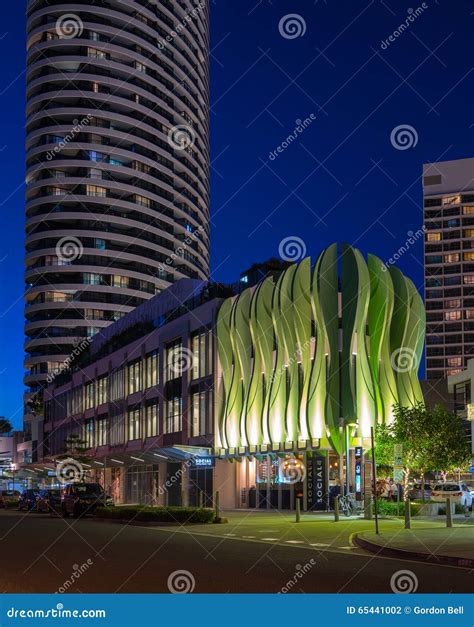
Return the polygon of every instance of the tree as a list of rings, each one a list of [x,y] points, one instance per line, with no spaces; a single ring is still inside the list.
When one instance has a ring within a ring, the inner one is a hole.
[[[0,417],[0,435],[3,434],[9,434],[13,429],[13,427],[9,420],[3,417]]]
[[[455,413],[450,412],[443,406],[437,405],[434,410],[430,411],[427,426],[429,430],[429,445],[428,452],[431,468],[441,472],[445,480],[448,473],[459,471],[467,467],[470,463],[472,455],[470,444],[463,419]]]
[[[430,471],[441,471],[446,478],[447,473],[462,469],[470,463],[471,453],[469,443],[462,420],[458,415],[448,412],[444,407],[438,406],[433,410],[429,409],[422,403],[410,407],[394,406],[394,419],[390,425],[377,426],[376,431],[375,454],[378,466],[393,469],[395,444],[401,444],[403,453],[404,489],[405,499],[408,494],[408,484],[411,476],[414,472],[421,477],[422,487],[424,493],[424,478],[426,473]]]

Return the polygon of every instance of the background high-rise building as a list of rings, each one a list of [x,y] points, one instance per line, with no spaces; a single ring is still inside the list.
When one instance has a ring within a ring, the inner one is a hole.
[[[209,18],[207,2],[159,0],[138,1],[106,0],[75,3],[32,0],[28,1],[27,78],[26,305],[26,383],[35,394],[64,363],[77,345],[181,277],[207,279],[209,268]]]
[[[474,356],[474,158],[423,165],[424,222],[425,228],[425,293],[427,316],[426,360],[427,378],[432,379],[454,374],[465,368],[468,360]]]

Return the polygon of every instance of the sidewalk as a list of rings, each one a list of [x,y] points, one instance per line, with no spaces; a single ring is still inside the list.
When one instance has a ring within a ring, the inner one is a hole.
[[[467,523],[457,523],[453,528],[438,527],[395,530],[383,528],[378,536],[374,531],[366,531],[356,532],[352,539],[357,546],[375,554],[440,564],[446,564],[469,568],[474,568],[474,525]]]

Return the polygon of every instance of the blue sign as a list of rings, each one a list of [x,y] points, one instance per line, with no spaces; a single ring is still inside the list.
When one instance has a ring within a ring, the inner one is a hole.
[[[206,456],[204,457],[193,457],[192,460],[192,467],[199,468],[213,468],[215,464],[215,458],[211,456]]]

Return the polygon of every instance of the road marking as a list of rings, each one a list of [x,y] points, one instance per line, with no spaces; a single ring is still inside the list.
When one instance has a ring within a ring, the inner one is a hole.
[[[256,539],[256,536],[248,535],[243,535],[242,538],[249,539]]]
[[[148,530],[158,532],[162,532],[173,535],[180,534],[193,535],[212,538],[221,540],[226,539],[233,541],[260,543],[265,543],[262,538],[250,539],[239,537],[225,537],[225,534],[213,534],[209,533],[185,530],[181,530],[168,527],[148,527],[142,526],[139,530]],[[365,558],[370,560],[375,559],[380,559],[401,562],[408,564],[418,564],[425,567],[444,568],[451,568],[466,571],[465,567],[455,566],[447,564],[438,564],[426,562],[419,562],[412,560],[375,554],[366,552],[360,549],[360,552],[353,552],[354,556]],[[347,555],[347,551],[340,548],[341,547],[332,547],[320,552],[321,554],[328,553],[338,553]],[[315,551],[315,548],[310,548],[310,545],[306,544],[304,546],[292,545],[295,549]],[[288,545],[280,543],[273,545],[283,548],[288,548]],[[356,547],[350,547],[355,549]]]
[[[322,547],[327,547],[332,545],[325,543],[313,543],[309,545],[311,546]]]
[[[348,550],[352,550],[357,547],[351,546],[340,546],[336,548]]]
[[[263,538],[262,539],[262,540],[267,541],[275,541],[279,540],[279,538],[267,537]]]
[[[303,544],[304,542],[305,541],[297,540],[287,540],[284,542],[292,544]]]

